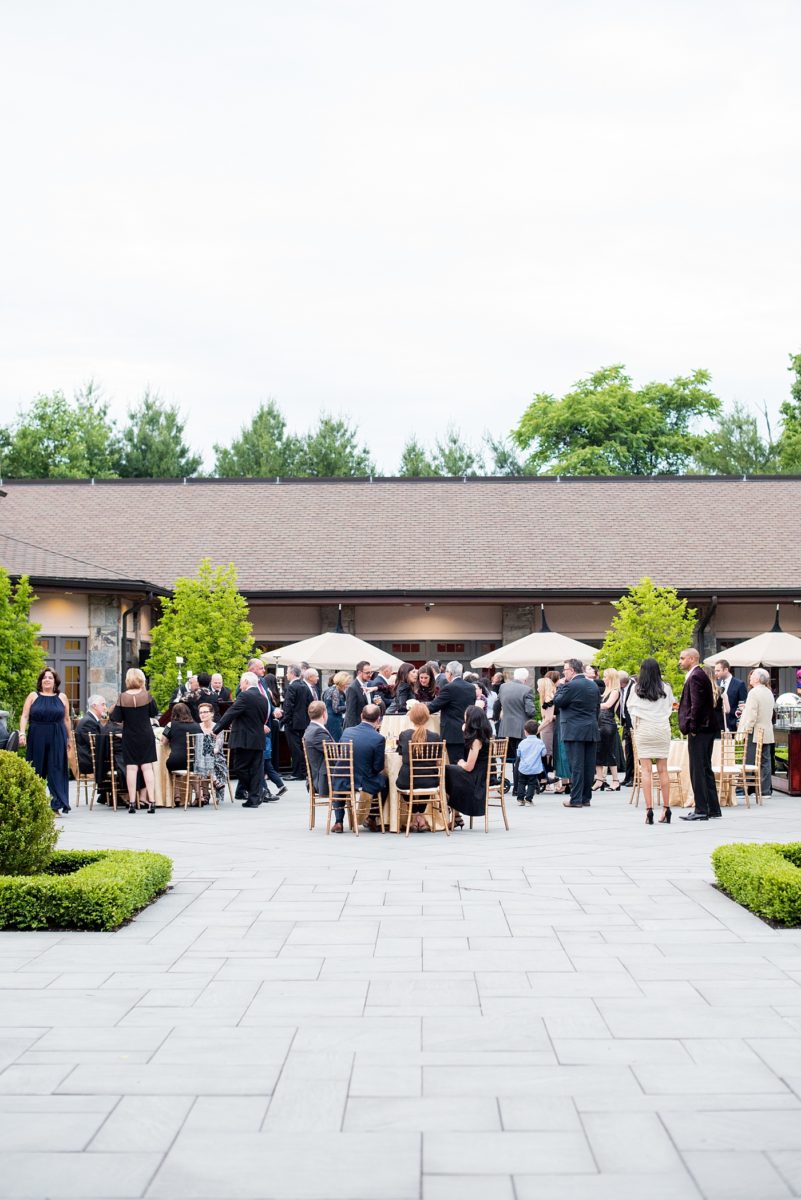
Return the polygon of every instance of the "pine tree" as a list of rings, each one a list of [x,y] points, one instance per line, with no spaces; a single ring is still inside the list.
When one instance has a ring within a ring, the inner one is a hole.
[[[246,601],[237,588],[235,565],[213,567],[209,558],[204,558],[195,578],[181,577],[176,580],[173,596],[163,601],[163,615],[152,631],[151,650],[146,666],[152,694],[160,708],[166,707],[175,690],[177,676],[176,657],[180,655],[193,671],[221,672],[227,685],[234,689],[253,649],[253,634]]]
[[[653,657],[658,661],[663,676],[670,684],[676,696],[680,693],[684,676],[677,663],[680,651],[692,645],[695,629],[696,611],[688,607],[687,601],[679,598],[674,588],[655,586],[648,577],[644,577],[613,605],[617,611],[595,662],[601,671],[609,667],[626,670],[630,675],[636,675],[644,658]]]

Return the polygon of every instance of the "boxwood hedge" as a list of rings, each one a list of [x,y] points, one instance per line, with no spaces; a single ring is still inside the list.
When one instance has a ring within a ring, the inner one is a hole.
[[[170,882],[173,862],[164,855],[147,851],[109,850],[87,851],[54,851],[45,872],[34,875],[0,876],[0,929],[47,929],[114,930],[153,900]]]
[[[759,916],[783,925],[801,926],[801,843],[777,844],[735,844],[719,846],[712,854],[713,867],[720,886],[735,900]]]

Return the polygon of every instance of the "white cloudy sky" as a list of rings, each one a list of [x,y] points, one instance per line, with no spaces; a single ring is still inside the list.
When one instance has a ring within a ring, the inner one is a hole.
[[[723,400],[767,403],[774,414],[788,389],[787,354],[800,350],[801,6],[794,0],[435,0],[137,0],[6,0],[0,7],[0,101],[2,108],[0,395],[4,421],[41,391],[72,391],[90,376],[100,381],[120,417],[148,384],[188,413],[188,438],[211,459],[211,444],[231,438],[261,400],[276,398],[295,428],[306,428],[323,408],[352,417],[385,472],[394,469],[407,433],[430,437],[454,421],[471,437],[510,429],[535,391],[559,392],[597,366],[622,360],[641,383],[707,366]]]

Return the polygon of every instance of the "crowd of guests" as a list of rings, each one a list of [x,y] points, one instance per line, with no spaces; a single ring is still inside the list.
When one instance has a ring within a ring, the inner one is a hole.
[[[323,688],[318,670],[304,662],[288,667],[282,689],[259,657],[251,659],[233,694],[218,673],[199,672],[174,694],[163,736],[170,748],[166,768],[172,774],[187,771],[187,737],[194,749],[192,770],[207,781],[197,803],[224,798],[229,765],[223,734],[230,728],[231,771],[237,778],[236,798],[251,809],[284,796],[288,779],[305,780],[308,760],[317,791],[325,795],[324,741],[353,741],[356,786],[379,797],[386,795],[385,742],[380,725],[386,714],[407,714],[412,726],[398,738],[401,791],[409,772],[409,745],[419,741],[444,741],[447,755],[446,790],[458,826],[463,816],[483,814],[491,737],[507,738],[514,796],[522,807],[543,791],[563,794],[565,808],[590,808],[594,791],[617,791],[633,782],[635,755],[639,759],[647,822],[653,823],[653,767],[659,780],[664,809],[660,821],[670,822],[668,760],[673,712],[686,739],[696,808],[682,819],[702,821],[721,816],[711,762],[712,744],[722,730],[762,731],[761,787],[764,796],[771,792],[774,701],[768,672],[757,667],[746,684],[733,676],[725,659],[710,669],[702,667],[697,649],[687,648],[678,662],[686,678],[678,701],[655,659],[644,659],[636,676],[609,668],[602,673],[573,659],[541,676],[533,690],[528,670],[519,667],[509,680],[500,672],[484,677],[463,670],[461,662],[389,665],[358,662],[354,672],[334,671]],[[68,702],[56,671],[45,667],[25,702],[20,723],[20,742],[35,770],[47,781],[53,810],[69,813],[68,760],[74,753],[81,775],[95,771],[102,803],[108,782],[104,740],[112,731],[122,734],[117,763],[123,772],[130,813],[142,806],[154,813],[157,709],[139,669],[128,670],[124,688],[110,713],[102,695],[90,696],[87,712],[72,731]],[[279,760],[279,730],[284,733],[291,755],[290,772],[282,775]],[[422,812],[415,814],[414,829],[430,828]],[[440,713],[440,734],[429,729],[429,717]],[[334,830],[342,830],[343,808],[336,806]]]

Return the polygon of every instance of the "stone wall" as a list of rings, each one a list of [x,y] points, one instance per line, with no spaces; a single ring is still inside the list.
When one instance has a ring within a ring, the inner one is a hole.
[[[530,605],[504,605],[502,613],[502,633],[501,644],[505,645],[520,638],[527,636],[538,629],[538,606],[529,604]]]
[[[320,632],[324,633],[336,630],[339,616],[338,605],[320,605]],[[343,604],[341,616],[342,627],[345,633],[355,635],[355,606]]]
[[[89,596],[89,633],[87,651],[88,684],[87,697],[95,693],[100,693],[110,702],[116,699],[120,689],[121,636],[120,611],[120,600],[112,596]]]

